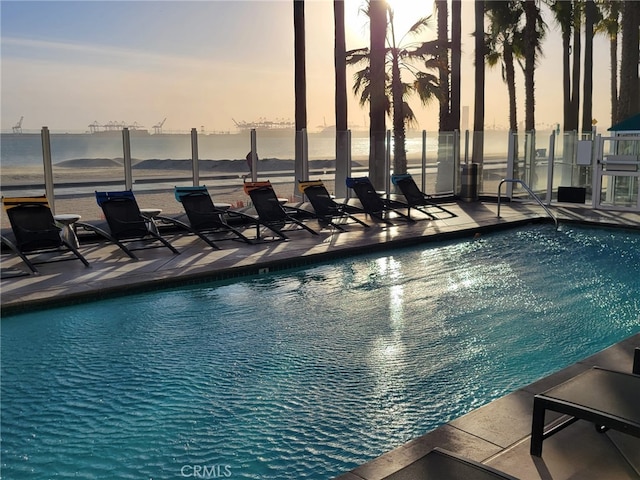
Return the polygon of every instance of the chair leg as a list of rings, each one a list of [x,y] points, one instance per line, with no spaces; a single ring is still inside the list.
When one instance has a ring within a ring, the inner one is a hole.
[[[123,251],[133,260],[139,260],[137,256],[121,242],[105,230],[95,225],[89,223],[81,222],[77,222],[76,225],[89,231],[93,232],[119,247]]]
[[[62,241],[66,247],[70,249],[75,255],[77,258],[81,260],[83,264],[87,267],[91,267],[89,263],[83,255],[79,252],[77,248],[67,241],[63,239]]]
[[[370,225],[369,225],[363,221],[352,215],[348,214],[346,214],[349,218],[353,220],[366,228],[370,228]]]
[[[150,235],[152,236],[159,241],[168,248],[175,254],[180,254],[180,252],[170,243],[160,235],[150,231]]]
[[[253,242],[241,232],[235,228],[229,225],[227,225],[228,230],[232,232],[237,236],[243,241],[248,244],[253,244]]]
[[[38,270],[32,262],[9,240],[3,236],[1,239],[2,243],[9,247],[12,251],[18,255],[31,271],[34,274],[39,274]]]
[[[534,399],[531,440],[530,453],[533,456],[541,457],[542,453],[542,445],[544,437],[544,430],[545,408],[538,399]]]
[[[318,235],[318,232],[317,232],[306,225],[302,222],[296,219],[292,218],[291,217],[291,221],[309,232],[314,235]]]
[[[325,221],[326,224],[330,225],[341,232],[345,232],[346,231],[343,227],[336,223],[331,220],[327,220],[329,221]],[[319,223],[321,224],[323,223],[320,219]]]

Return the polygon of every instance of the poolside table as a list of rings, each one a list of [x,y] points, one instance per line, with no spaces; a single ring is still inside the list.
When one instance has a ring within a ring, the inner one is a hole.
[[[79,249],[79,242],[73,225],[81,219],[81,216],[76,214],[58,214],[54,216],[54,220],[61,225],[62,229],[60,235],[62,238],[64,240],[74,247]]]
[[[159,232],[157,226],[155,222],[155,218],[162,213],[162,209],[156,208],[140,208],[140,214],[147,220],[147,224],[149,228],[149,230],[159,235]]]

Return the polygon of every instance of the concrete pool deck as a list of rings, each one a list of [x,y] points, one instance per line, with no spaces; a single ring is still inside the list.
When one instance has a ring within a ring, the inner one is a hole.
[[[176,256],[164,247],[139,251],[140,261],[132,261],[114,245],[98,242],[83,243],[80,249],[92,266],[86,269],[79,261],[38,264],[40,274],[1,279],[0,296],[3,316],[29,308],[46,308],[57,304],[98,299],[143,290],[265,272],[270,270],[319,261],[325,258],[352,255],[380,249],[457,237],[471,240],[486,232],[544,219],[545,213],[537,204],[513,202],[501,205],[501,218],[497,218],[496,202],[452,203],[443,204],[458,216],[436,220],[421,220],[412,225],[399,222],[394,226],[381,226],[370,221],[371,230],[349,224],[345,233],[336,233],[326,228],[316,237],[302,231],[291,232],[290,241],[248,245],[233,241],[220,242],[221,250],[213,250],[197,237],[168,232],[166,236],[182,254]],[[467,414],[340,476],[340,480],[369,480],[382,479],[423,457],[428,451],[437,446],[486,464],[522,479],[640,479],[640,439],[611,431],[601,435],[587,422],[579,422],[545,441],[543,458],[529,456],[529,439],[534,395],[594,365],[630,371],[634,347],[640,346],[640,333],[593,356]],[[555,205],[552,210],[562,223],[573,222],[640,229],[640,214],[595,210],[568,205]],[[24,269],[17,256],[3,253],[2,270]]]

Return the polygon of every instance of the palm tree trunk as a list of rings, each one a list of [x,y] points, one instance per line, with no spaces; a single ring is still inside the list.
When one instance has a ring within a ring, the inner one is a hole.
[[[473,143],[472,161],[475,163],[482,163],[483,155],[483,142],[485,111],[485,63],[484,16],[485,4],[484,0],[475,0],[475,9],[475,81]]]
[[[510,130],[516,133],[518,128],[517,123],[517,107],[516,96],[515,73],[513,50],[512,46],[510,44],[506,44],[504,48],[505,75],[507,84],[509,100],[509,114]]]
[[[567,129],[571,131],[578,130],[579,109],[580,91],[580,70],[581,48],[581,9],[577,1],[578,0],[574,0],[573,48],[572,50],[573,58],[572,83],[571,116]]]
[[[526,20],[524,32],[525,48],[525,131],[531,131],[535,130],[535,88],[534,77],[537,45],[536,30],[537,8],[534,0],[525,0],[525,16]]]
[[[638,76],[639,48],[640,2],[629,1],[624,3],[622,18],[622,42],[620,76],[620,89],[618,111],[618,121],[624,120],[640,111],[640,81]]]
[[[386,129],[385,116],[387,112],[387,104],[385,86],[385,44],[387,28],[387,17],[386,2],[382,0],[370,0],[370,99],[370,139],[369,174],[374,187],[381,190],[385,188],[385,155]]]
[[[335,32],[334,51],[335,79],[335,109],[336,141],[336,150],[335,195],[341,198],[346,197],[346,189],[345,180],[348,170],[348,163],[347,108],[346,58],[345,20],[344,5],[344,0],[334,0],[334,28]]]
[[[594,28],[597,12],[597,8],[593,0],[587,0],[585,7],[585,44],[584,67],[583,100],[582,133],[588,133],[592,132],[593,126],[592,101],[593,93],[593,48]]]
[[[572,114],[571,93],[570,53],[571,50],[570,45],[570,31],[563,31],[562,37],[563,51],[563,80],[562,78],[563,86],[563,131],[569,131],[573,130],[570,126],[572,123],[570,119]]]
[[[462,22],[461,11],[462,0],[452,0],[452,6],[451,10],[452,14],[451,27],[452,32],[451,49],[451,86],[450,127],[454,130],[460,130],[461,102],[461,26]]]
[[[393,125],[394,155],[393,166],[394,174],[403,174],[407,172],[407,166],[405,134],[405,122],[403,96],[403,89],[400,74],[399,61],[396,47],[394,49],[392,63],[392,93],[393,115]]]
[[[611,67],[610,84],[611,108],[611,125],[614,125],[619,117],[618,112],[618,71],[617,67],[618,63],[618,55],[617,57],[618,45],[617,35],[610,37],[610,63]]]
[[[295,119],[296,141],[294,171],[297,179],[306,180],[304,173],[308,169],[303,165],[304,157],[302,135],[302,130],[306,129],[307,123],[306,94],[306,71],[305,64],[306,58],[304,8],[304,0],[293,0],[294,26],[295,91]],[[294,189],[294,195],[297,195],[297,189]]]
[[[439,100],[439,131],[451,131],[450,118],[451,109],[450,98],[449,69],[448,29],[448,13],[447,0],[436,0],[435,4],[437,15],[438,60],[439,70],[439,85],[441,90],[441,94]]]

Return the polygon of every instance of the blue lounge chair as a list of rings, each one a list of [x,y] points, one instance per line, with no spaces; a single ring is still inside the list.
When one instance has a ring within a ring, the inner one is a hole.
[[[431,197],[422,192],[418,187],[413,178],[410,174],[394,174],[391,178],[393,184],[397,186],[406,200],[406,205],[408,209],[408,214],[410,214],[410,209],[413,208],[425,214],[435,220],[440,219],[435,213],[444,213],[450,218],[456,217],[457,215],[432,201]]]
[[[176,186],[174,190],[175,199],[183,205],[185,213],[175,217],[159,215],[155,218],[159,221],[170,224],[186,230],[200,238],[215,249],[221,249],[211,237],[220,234],[226,235],[231,234],[233,239],[238,239],[250,244],[254,242],[243,233],[234,225],[251,226],[256,226],[258,237],[260,222],[254,218],[241,212],[219,207],[215,205],[208,191],[206,186],[180,187]]]
[[[76,225],[99,235],[115,244],[131,258],[137,261],[138,257],[132,251],[153,247],[163,246],[168,248],[175,254],[179,253],[172,245],[150,226],[151,220],[141,214],[138,204],[132,191],[103,192],[96,191],[96,199],[98,204],[102,209],[106,221],[98,223],[88,222],[78,222]]]

